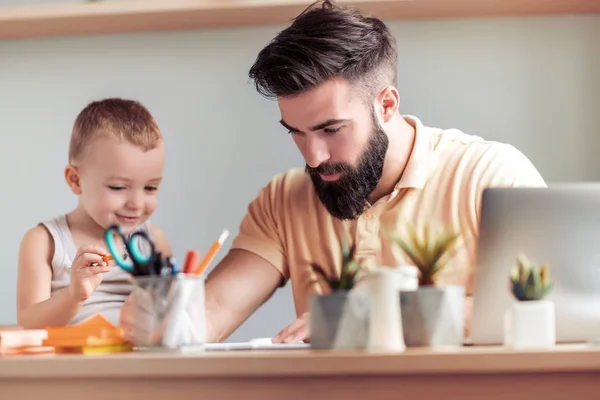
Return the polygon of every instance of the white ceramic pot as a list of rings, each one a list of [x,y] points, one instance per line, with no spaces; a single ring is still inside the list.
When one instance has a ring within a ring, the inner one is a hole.
[[[359,292],[367,292],[370,300],[369,331],[368,349],[378,351],[403,351],[405,347],[400,305],[400,291],[415,291],[418,287],[418,271],[416,267],[412,266],[388,267],[383,266],[371,271],[360,280],[357,286]]]
[[[310,342],[311,348],[316,349],[350,350],[366,348],[368,340],[368,328],[369,306],[368,297],[352,292],[340,291],[322,295],[315,295],[311,297],[309,302],[311,335]]]
[[[465,314],[465,287],[458,285],[448,285],[442,287],[430,286],[421,286],[414,292],[401,292],[401,305],[402,321],[404,328],[404,339],[407,347],[436,347],[461,346],[464,338]]]
[[[506,312],[505,319],[505,328],[504,345],[509,348],[516,349],[549,348],[555,345],[556,339],[555,306],[553,302],[548,300],[537,300],[533,301],[515,301]]]

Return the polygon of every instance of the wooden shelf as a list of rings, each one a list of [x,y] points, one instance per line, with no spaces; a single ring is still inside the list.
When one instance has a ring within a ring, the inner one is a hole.
[[[21,6],[0,6],[0,39],[123,33],[218,28],[224,28],[288,24],[291,19],[311,4],[312,0],[120,0],[85,3],[52,4]],[[509,16],[568,14],[600,14],[600,0],[345,0],[338,0],[339,4],[350,5],[387,20],[406,19]]]

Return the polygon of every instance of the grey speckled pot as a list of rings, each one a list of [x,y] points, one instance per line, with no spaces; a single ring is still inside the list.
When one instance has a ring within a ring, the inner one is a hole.
[[[336,292],[329,294],[312,296],[309,306],[310,310],[311,348],[316,349],[365,349],[368,343],[369,321],[369,298],[365,294],[352,292]]]
[[[465,290],[463,286],[450,286],[439,287],[420,287],[416,292],[401,292],[401,310],[405,344],[409,347],[428,346],[461,346],[464,336],[465,314]]]

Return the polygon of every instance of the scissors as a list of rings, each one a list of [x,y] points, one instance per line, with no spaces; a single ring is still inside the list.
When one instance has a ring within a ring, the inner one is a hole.
[[[133,233],[128,237],[121,226],[115,224],[110,226],[105,232],[105,239],[110,253],[117,264],[123,269],[133,275],[153,275],[162,271],[156,271],[156,264],[162,264],[160,253],[156,253],[155,249],[155,245],[149,234],[143,231],[137,231]],[[142,252],[139,244],[136,244],[136,238],[147,244],[149,248],[149,254],[147,255]],[[124,254],[115,241],[115,234],[119,237],[125,245],[126,254]]]

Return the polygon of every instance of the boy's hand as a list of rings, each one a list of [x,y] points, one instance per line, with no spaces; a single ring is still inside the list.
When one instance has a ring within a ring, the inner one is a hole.
[[[71,280],[68,288],[72,296],[76,301],[81,302],[85,301],[99,285],[103,278],[103,273],[111,271],[111,267],[103,260],[103,256],[108,255],[107,251],[99,247],[93,246],[81,246],[78,250],[71,268]]]

